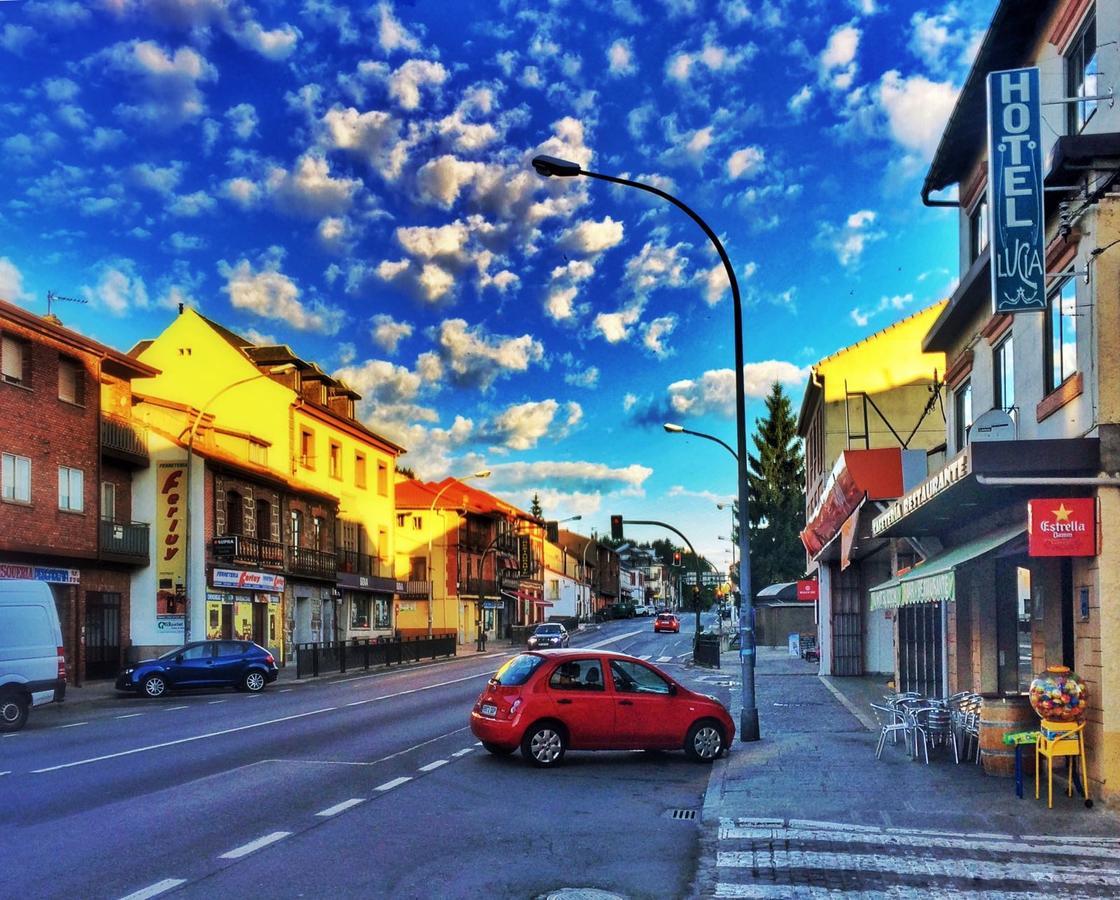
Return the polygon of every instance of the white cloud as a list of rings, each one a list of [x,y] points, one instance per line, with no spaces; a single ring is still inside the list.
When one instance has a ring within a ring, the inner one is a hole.
[[[0,31],[0,48],[16,55],[20,55],[36,39],[36,30],[29,26],[8,23]]]
[[[667,346],[665,342],[675,329],[679,319],[675,314],[657,318],[641,327],[643,345],[650,354],[659,359],[664,359],[673,354],[672,348]]]
[[[261,188],[249,178],[239,177],[227,181],[223,186],[223,192],[239,206],[245,209],[251,208],[259,201],[261,194]]]
[[[128,259],[114,259],[101,264],[97,267],[98,277],[97,283],[91,286],[83,285],[80,291],[82,297],[88,301],[116,316],[122,316],[137,308],[147,308],[149,304],[149,296],[143,279],[137,272],[135,263]]]
[[[323,142],[329,148],[345,150],[362,160],[388,182],[398,178],[408,158],[410,142],[401,137],[402,123],[390,113],[382,111],[369,111],[361,113],[353,107],[346,108],[334,107],[323,116],[322,121],[324,127]]]
[[[353,229],[350,221],[347,217],[329,216],[320,220],[316,229],[316,234],[320,244],[327,252],[337,255],[344,255],[350,250],[354,237]]]
[[[284,321],[294,329],[332,335],[338,332],[346,315],[343,311],[316,300],[308,304],[301,299],[301,291],[294,281],[279,271],[279,262],[274,259],[266,259],[261,269],[256,272],[248,260],[241,258],[233,267],[224,260],[218,263],[219,274],[227,281],[222,290],[229,295],[230,301],[235,308],[247,310],[259,316]]]
[[[21,272],[11,260],[6,257],[0,257],[0,298],[13,302],[29,301],[35,298],[33,294],[25,292],[23,286],[23,276]]]
[[[83,145],[92,152],[100,152],[115,149],[124,143],[127,137],[124,131],[117,129],[96,126],[92,132],[82,138]]]
[[[613,313],[600,313],[595,316],[593,323],[594,329],[609,343],[613,344],[622,342],[630,337],[631,328],[639,321],[642,309],[641,305],[635,304]]]
[[[900,145],[919,155],[923,161],[932,159],[945,125],[956,101],[957,91],[949,82],[933,82],[920,75],[904,78],[897,70],[890,70],[883,75],[878,88],[878,100],[886,115],[890,134]]]
[[[578,403],[571,402],[562,406],[554,398],[542,401],[532,401],[510,405],[482,429],[486,438],[513,450],[526,450],[534,448],[542,437],[549,436],[556,440],[565,438],[582,418],[582,409]]]
[[[122,117],[158,128],[170,128],[199,118],[207,111],[201,85],[218,79],[218,70],[191,47],[181,47],[171,52],[152,41],[133,40],[112,45],[86,60],[88,66],[104,65],[107,70],[120,75],[136,102],[119,104],[115,110]]]
[[[327,216],[344,214],[350,207],[356,193],[361,189],[361,182],[356,179],[333,177],[330,172],[330,165],[326,158],[313,153],[308,153],[299,158],[291,172],[276,166],[269,172],[266,181],[267,189],[280,210],[290,215],[318,220]]]
[[[789,110],[795,117],[799,117],[813,97],[813,89],[807,84],[801,87],[789,100],[787,106]]]
[[[852,22],[837,27],[832,31],[825,48],[820,55],[818,63],[821,82],[836,90],[845,91],[851,87],[858,69],[856,58],[862,33]]]
[[[511,488],[548,484],[560,489],[589,492],[620,491],[639,493],[645,482],[653,472],[652,468],[635,464],[619,468],[612,468],[602,463],[578,461],[539,461],[502,463],[491,465],[492,479]]]
[[[600,371],[596,366],[591,366],[581,370],[574,369],[567,372],[564,377],[564,381],[571,386],[592,389],[598,385],[600,375]]]
[[[671,54],[666,63],[665,71],[670,80],[683,84],[690,81],[698,70],[713,74],[727,74],[733,72],[752,59],[758,53],[758,47],[750,42],[739,46],[733,51],[718,43],[718,32],[713,26],[707,30],[698,49],[679,50]]]
[[[661,243],[647,242],[639,253],[627,261],[625,279],[635,294],[645,295],[656,289],[664,287],[679,287],[685,283],[687,260],[684,256],[684,251],[688,245],[681,243],[670,246]]]
[[[445,209],[450,209],[459,197],[463,188],[476,180],[486,167],[482,163],[461,160],[451,155],[443,155],[424,164],[417,172],[417,186],[422,200]]]
[[[413,333],[413,324],[398,321],[388,314],[376,314],[371,320],[371,339],[387,353],[395,354],[401,341],[410,337]]]
[[[216,201],[204,191],[199,190],[190,194],[176,196],[165,208],[170,215],[181,217],[196,217],[213,209],[216,205]]]
[[[449,76],[448,71],[438,62],[420,59],[412,59],[407,61],[392,73],[388,82],[389,95],[404,109],[409,110],[417,109],[420,105],[421,87],[437,87],[443,84]]]
[[[470,327],[464,319],[450,319],[442,322],[433,336],[437,345],[436,352],[453,382],[460,386],[475,387],[482,391],[488,390],[498,378],[529,370],[530,366],[544,359],[544,346],[529,334],[513,337],[490,335],[483,326]]]
[[[760,171],[765,161],[765,151],[756,145],[752,145],[735,151],[728,160],[727,165],[728,174],[733,179],[744,177],[751,177]]]
[[[733,369],[706,370],[698,379],[687,379],[671,383],[667,389],[669,407],[674,413],[684,416],[716,415],[731,418],[735,413],[735,379]],[[774,382],[789,386],[797,386],[804,382],[808,374],[808,369],[785,361],[770,360],[749,364],[744,365],[744,385],[746,397],[760,399],[767,397]]]
[[[855,324],[860,327],[866,326],[870,320],[885,312],[898,312],[904,310],[914,302],[915,298],[911,292],[904,295],[885,296],[881,297],[877,305],[873,307],[865,309],[858,306],[850,310],[849,316]]]
[[[849,215],[843,226],[836,226],[829,223],[822,223],[818,233],[818,242],[834,251],[841,265],[847,267],[858,263],[866,246],[870,243],[886,237],[885,232],[875,229],[876,213],[870,210],[861,210]]]
[[[608,215],[602,221],[584,220],[572,226],[559,236],[557,244],[562,250],[587,256],[594,256],[619,244],[623,240],[624,228],[622,222],[614,220]]]
[[[299,30],[289,25],[268,31],[255,21],[248,21],[235,29],[231,29],[231,35],[243,46],[254,51],[271,60],[283,60],[294,52],[300,36]]]
[[[253,136],[259,123],[259,119],[255,107],[248,103],[242,103],[228,109],[225,116],[235,135],[242,141],[246,141]]]
[[[395,16],[391,4],[383,2],[377,5],[378,19],[378,42],[385,53],[391,53],[396,50],[404,50],[416,53],[420,48],[420,43]]]
[[[615,40],[606,51],[609,64],[608,70],[611,75],[618,76],[632,75],[637,70],[634,62],[632,45],[629,39],[621,38]]]
[[[181,180],[186,165],[180,161],[173,161],[165,166],[159,166],[149,163],[144,163],[133,165],[130,170],[131,178],[136,185],[166,197],[171,196]]]
[[[714,306],[721,301],[725,293],[730,292],[730,283],[724,266],[721,261],[710,269],[701,272],[698,277],[704,287],[704,299],[708,306]],[[757,271],[758,265],[753,260],[743,266],[736,274],[736,279],[742,288],[743,283],[752,278]]]
[[[44,81],[44,91],[48,99],[55,103],[71,101],[80,93],[80,86],[72,80],[67,78],[49,78]]]

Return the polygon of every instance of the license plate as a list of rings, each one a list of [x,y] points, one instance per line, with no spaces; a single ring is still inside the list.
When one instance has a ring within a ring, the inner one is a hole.
[[[495,704],[483,704],[481,707],[481,713],[486,716],[492,717],[496,716],[497,708]]]

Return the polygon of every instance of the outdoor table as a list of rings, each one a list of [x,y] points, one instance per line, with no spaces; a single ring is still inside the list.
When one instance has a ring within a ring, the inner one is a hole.
[[[1015,788],[1017,797],[1022,799],[1024,791],[1023,778],[1022,749],[1024,745],[1032,746],[1036,744],[1040,733],[1036,730],[1004,734],[1003,739],[1004,745],[1013,745],[1015,752]]]

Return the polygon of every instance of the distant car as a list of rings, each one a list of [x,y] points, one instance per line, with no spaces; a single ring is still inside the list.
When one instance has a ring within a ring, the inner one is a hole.
[[[654,609],[653,605],[647,604],[637,604],[634,609],[635,616],[649,616],[654,614]]]
[[[116,690],[139,693],[151,698],[163,697],[168,691],[182,688],[231,687],[255,693],[276,680],[278,672],[273,656],[268,650],[250,641],[221,640],[189,643],[155,658],[126,666],[117,677]]]
[[[529,649],[543,649],[567,647],[570,640],[568,632],[561,623],[543,623],[538,625],[528,639],[527,645]]]
[[[664,631],[678,633],[680,632],[680,621],[676,615],[669,613],[661,613],[655,619],[653,624],[654,632],[656,633]]]
[[[651,663],[618,652],[577,649],[526,652],[507,660],[489,681],[469,715],[472,732],[490,753],[504,757],[519,748],[529,764],[544,768],[560,765],[567,750],[683,750],[696,761],[712,763],[732,744],[736,730],[729,712],[717,699],[688,690]]]

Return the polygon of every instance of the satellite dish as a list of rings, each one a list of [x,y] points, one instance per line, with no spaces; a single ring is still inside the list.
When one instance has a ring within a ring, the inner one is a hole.
[[[981,442],[1007,441],[1016,439],[1016,428],[1015,421],[1008,412],[999,408],[988,410],[972,423],[969,432],[968,439],[970,443]]]

